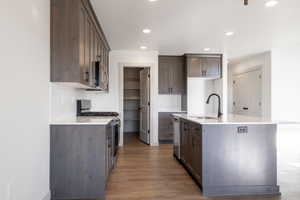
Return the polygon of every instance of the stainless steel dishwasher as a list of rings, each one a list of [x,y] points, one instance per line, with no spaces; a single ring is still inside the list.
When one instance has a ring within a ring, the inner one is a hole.
[[[177,117],[173,116],[173,120],[174,142],[174,156],[178,159],[180,159],[180,119]]]

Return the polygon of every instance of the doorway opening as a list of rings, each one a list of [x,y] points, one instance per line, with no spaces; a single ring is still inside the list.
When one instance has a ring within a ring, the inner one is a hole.
[[[148,145],[150,144],[150,68],[148,67],[144,68],[140,67],[124,67],[124,97],[123,101],[124,125],[124,145],[130,143],[138,138],[142,142]]]

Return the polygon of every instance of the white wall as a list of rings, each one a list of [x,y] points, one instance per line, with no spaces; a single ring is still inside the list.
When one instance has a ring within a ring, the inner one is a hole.
[[[271,53],[269,52],[265,52],[263,53],[262,53],[238,59],[232,60],[230,61],[228,75],[229,73],[228,82],[228,104],[229,112],[232,113],[233,111],[233,90],[232,85],[233,77],[235,74],[239,74],[247,72],[257,68],[257,67],[261,67],[262,69],[262,117],[270,119],[271,117]]]
[[[0,168],[0,200],[40,200],[48,198],[49,186],[49,128],[48,124],[49,114],[49,98],[50,42],[50,18],[50,0],[28,0],[24,1],[16,0],[5,0],[1,2],[0,11],[1,15],[0,20],[1,27],[0,48],[0,89],[1,93],[0,108],[0,155],[1,159]]]
[[[300,44],[292,46],[293,45],[287,46],[279,47],[272,49],[272,117],[274,120],[291,121],[295,121],[300,122],[300,85]]]

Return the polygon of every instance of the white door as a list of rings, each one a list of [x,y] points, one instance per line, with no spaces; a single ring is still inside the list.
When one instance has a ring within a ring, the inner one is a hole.
[[[140,71],[140,132],[139,134],[140,140],[147,144],[150,144],[150,69],[148,68],[146,68]]]
[[[261,78],[262,76],[262,72],[259,68],[259,70],[256,70],[236,75],[234,75],[233,80],[233,112],[234,114],[238,114],[252,116],[261,116],[262,114],[262,82]]]

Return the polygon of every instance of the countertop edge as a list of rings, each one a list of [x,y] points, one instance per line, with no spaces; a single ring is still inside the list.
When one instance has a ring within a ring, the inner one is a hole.
[[[205,121],[205,119],[198,120],[197,118],[193,119],[193,117],[187,115],[181,114],[173,114],[172,113],[173,117],[178,117],[182,119],[183,119],[196,123],[203,125],[237,125],[241,124],[250,125],[276,125],[280,122],[268,121],[259,121],[261,120],[253,121],[249,120],[241,121],[220,121]],[[228,115],[231,116],[240,117],[238,116],[240,115]],[[240,116],[241,118],[247,118],[247,116]],[[223,119],[219,119],[217,120],[221,120]]]
[[[76,117],[78,118],[67,120],[60,120],[49,122],[49,126],[62,125],[84,125],[103,126],[107,125],[113,121],[114,120],[119,118],[115,117]]]

